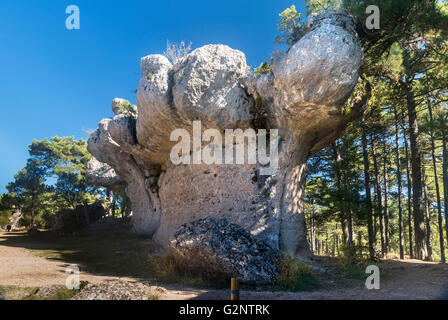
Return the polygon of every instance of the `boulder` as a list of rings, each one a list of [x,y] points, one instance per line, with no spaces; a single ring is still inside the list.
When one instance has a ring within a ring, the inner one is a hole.
[[[274,283],[278,273],[276,264],[280,256],[279,251],[268,246],[265,242],[258,240],[242,227],[232,223],[224,218],[207,217],[182,225],[170,241],[174,256],[181,265],[211,278],[224,277],[228,278],[235,277],[246,283],[259,284]]]

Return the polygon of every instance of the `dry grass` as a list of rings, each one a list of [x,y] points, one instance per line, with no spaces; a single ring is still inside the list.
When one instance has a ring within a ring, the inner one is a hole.
[[[279,275],[276,281],[274,288],[280,290],[284,290],[296,292],[297,291],[309,291],[316,290],[320,288],[320,284],[318,279],[316,273],[310,269],[308,264],[292,258],[287,255],[284,255],[278,264]]]
[[[202,274],[193,272],[187,268],[174,257],[173,253],[165,256],[150,256],[148,259],[148,265],[150,272],[156,280],[165,283],[175,283],[190,287],[219,288],[227,287],[226,279],[211,279]]]

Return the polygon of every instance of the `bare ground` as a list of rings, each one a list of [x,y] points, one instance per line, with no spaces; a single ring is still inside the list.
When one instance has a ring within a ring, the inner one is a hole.
[[[66,263],[56,260],[44,258],[36,255],[30,250],[24,248],[4,245],[0,242],[0,285],[9,286],[32,287],[38,287],[48,285],[64,285],[67,277],[66,268],[71,263]],[[115,279],[119,277],[104,276],[87,273],[82,273],[80,279],[86,281],[94,283],[109,279]],[[12,237],[22,236],[23,233],[0,233],[0,235],[3,241]]]
[[[439,299],[448,288],[448,266],[432,262],[425,262],[407,259],[408,260],[383,260],[383,268],[387,275],[387,279],[381,279],[380,290],[367,290],[362,281],[349,281],[350,285],[344,288],[327,279],[322,282],[325,289],[309,292],[286,292],[248,291],[242,290],[240,293],[241,299],[261,300],[266,299],[355,299]],[[36,244],[30,239],[28,244],[25,234],[20,232],[12,233],[0,233],[0,285],[24,288],[54,285],[64,285],[67,275],[65,271],[70,262],[47,258],[37,255],[33,248]],[[206,299],[214,300],[219,299],[229,299],[229,290],[196,289],[188,288],[178,285],[164,285],[156,283],[150,283],[165,288],[160,295],[160,299],[167,300]],[[106,280],[117,279],[135,281],[134,277],[121,277],[108,274],[99,274],[95,272],[85,271],[90,269],[81,265],[80,280],[95,284]],[[9,245],[15,237],[21,237],[20,245]]]

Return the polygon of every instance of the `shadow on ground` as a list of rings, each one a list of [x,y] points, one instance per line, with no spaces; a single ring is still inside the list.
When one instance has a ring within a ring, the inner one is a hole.
[[[229,290],[214,290],[210,288],[203,290],[194,289],[186,290],[186,286],[178,281],[170,285],[164,285],[155,281],[155,273],[148,264],[148,256],[155,253],[156,248],[151,239],[141,237],[132,233],[128,230],[119,230],[103,232],[86,232],[74,235],[57,235],[51,232],[39,232],[35,234],[29,234],[22,232],[0,233],[0,246],[23,248],[28,249],[35,255],[60,262],[61,267],[71,263],[80,265],[81,271],[103,276],[122,277],[127,277],[139,280],[150,280],[152,285],[163,285],[171,295],[166,297],[176,299],[213,300],[229,299]],[[414,260],[385,260],[381,262],[388,275],[381,283],[381,290],[367,290],[364,284],[365,278],[355,280],[347,279],[343,276],[335,275],[332,269],[319,277],[323,288],[310,292],[297,292],[271,291],[265,287],[260,289],[264,291],[249,290],[243,286],[241,292],[241,299],[263,300],[268,299],[346,299],[354,300],[365,299],[447,299],[448,265]],[[315,263],[322,265],[331,264],[332,259],[327,257],[316,257]],[[190,288],[200,288],[192,282]],[[185,290],[174,296],[173,292]]]
[[[75,235],[58,235],[52,232],[47,231],[30,234],[23,232],[11,232],[4,236],[0,236],[0,246],[20,247],[31,250],[35,255],[49,259],[71,264],[71,263],[81,265],[81,271],[108,276],[131,277],[139,279],[147,279],[150,275],[147,264],[148,256],[150,249],[153,245],[151,240],[134,234],[127,230],[113,231],[115,232],[85,232]]]

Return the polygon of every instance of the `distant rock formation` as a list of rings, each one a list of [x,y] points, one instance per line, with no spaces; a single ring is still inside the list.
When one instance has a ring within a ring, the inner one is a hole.
[[[60,211],[55,214],[54,221],[52,228],[53,231],[64,232],[72,232],[87,226],[90,224],[98,221],[106,215],[106,211],[103,206],[100,202],[96,202],[90,205],[79,205],[74,209],[65,209]]]
[[[10,231],[14,231],[19,230],[19,229],[21,226],[21,222],[23,215],[21,211],[20,207],[13,206],[12,209],[12,214],[10,218],[9,219],[9,224],[11,227]]]
[[[134,230],[139,233],[150,235],[162,245],[169,248],[169,239],[181,224],[209,216],[223,217],[239,225],[274,248],[303,257],[309,257],[302,200],[305,178],[305,170],[308,157],[336,139],[352,119],[342,108],[357,83],[359,69],[364,59],[352,18],[343,11],[328,11],[309,18],[305,35],[284,54],[272,62],[269,74],[254,76],[248,72],[244,53],[224,45],[207,45],[194,50],[174,66],[163,55],[150,55],[141,59],[142,74],[137,92],[137,104],[136,109],[123,99],[114,99],[112,106],[114,117],[102,120],[88,140],[88,150],[95,156],[88,168],[92,181],[100,185],[124,184],[132,205]],[[202,131],[215,128],[224,134],[224,129],[278,129],[279,139],[270,141],[278,147],[278,171],[268,176],[260,174],[262,164],[173,164],[170,160],[171,149],[177,142],[170,141],[170,132],[180,128],[192,133],[192,121],[201,120]]]

